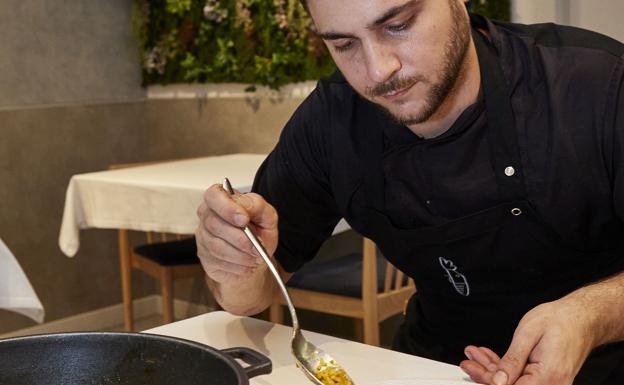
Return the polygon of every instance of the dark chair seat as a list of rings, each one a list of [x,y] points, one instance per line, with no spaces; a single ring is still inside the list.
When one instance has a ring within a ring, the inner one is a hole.
[[[315,291],[357,298],[361,298],[362,294],[362,273],[363,259],[361,253],[355,253],[328,260],[308,263],[295,273],[287,283],[288,287]],[[383,256],[377,255],[377,282],[378,292],[383,290],[386,265],[386,261]]]
[[[140,245],[134,249],[135,254],[145,257],[163,266],[195,264],[200,262],[197,256],[197,249],[195,239],[194,237],[180,240],[171,241]]]

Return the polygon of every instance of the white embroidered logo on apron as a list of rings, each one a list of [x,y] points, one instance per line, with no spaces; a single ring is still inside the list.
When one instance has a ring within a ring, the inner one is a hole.
[[[449,281],[453,286],[458,293],[463,296],[469,296],[470,292],[468,281],[464,275],[457,271],[457,267],[453,262],[442,257],[440,257],[439,260],[440,264],[445,271]]]

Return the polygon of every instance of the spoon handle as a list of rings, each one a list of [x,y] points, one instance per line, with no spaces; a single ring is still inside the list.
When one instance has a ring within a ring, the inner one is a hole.
[[[265,249],[259,240],[248,226],[244,226],[243,231],[254,247],[263,259],[277,282],[283,296],[286,301],[292,319],[293,327],[295,334],[299,329],[299,324],[293,303],[288,293],[285,285],[280,275]],[[228,179],[229,178],[224,178],[223,187],[230,195],[234,195],[234,192]]]

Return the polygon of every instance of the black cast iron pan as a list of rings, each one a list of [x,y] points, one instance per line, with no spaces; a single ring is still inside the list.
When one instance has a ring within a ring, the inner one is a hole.
[[[272,372],[271,361],[265,356],[250,349],[241,347],[219,350],[194,342],[177,338],[150,334],[136,333],[87,332],[83,333],[62,333],[22,337],[0,340],[0,385],[67,385],[71,384],[90,385],[248,385],[251,377]],[[248,366],[242,367],[235,359],[245,362]]]

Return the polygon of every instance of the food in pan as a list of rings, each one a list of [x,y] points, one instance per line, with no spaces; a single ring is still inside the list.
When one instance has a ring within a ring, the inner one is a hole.
[[[314,375],[325,385],[353,385],[352,381],[350,380],[345,371],[332,360],[326,363],[323,359],[321,359],[315,370]]]

